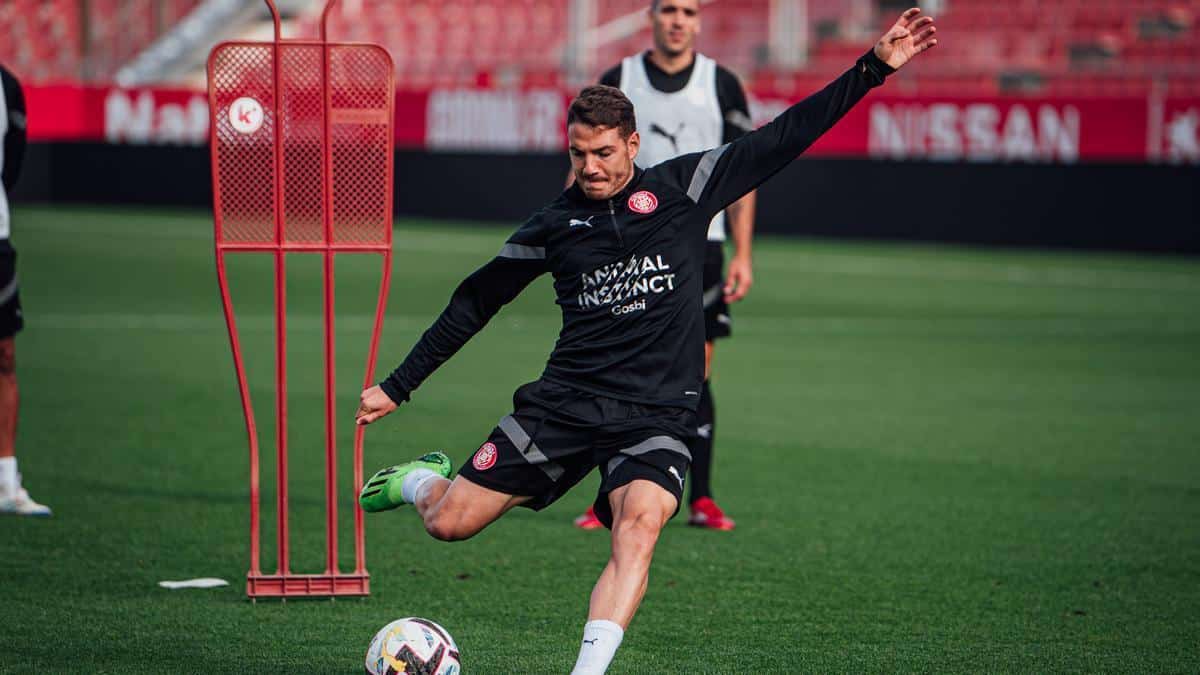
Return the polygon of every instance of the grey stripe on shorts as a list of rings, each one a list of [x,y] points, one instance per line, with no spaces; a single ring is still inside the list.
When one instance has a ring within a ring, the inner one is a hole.
[[[648,453],[657,450],[665,450],[675,452],[687,458],[689,462],[693,459],[685,443],[669,436],[655,436],[628,448],[623,449],[609,461],[606,472],[611,473],[629,457]]]
[[[713,286],[703,293],[702,300],[702,306],[706,309],[714,304],[717,300],[721,298],[723,293],[723,284],[718,284]]]
[[[18,287],[18,280],[15,275],[14,278],[5,286],[0,291],[0,305],[6,303],[13,298],[13,296],[17,293]]]
[[[528,462],[541,468],[552,481],[557,482],[565,472],[562,466],[551,461],[537,446],[526,432],[512,416],[508,415],[499,421],[498,426]]]

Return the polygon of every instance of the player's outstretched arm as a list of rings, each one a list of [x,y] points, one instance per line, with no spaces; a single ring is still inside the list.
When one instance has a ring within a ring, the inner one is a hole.
[[[882,85],[886,77],[921,53],[936,45],[936,29],[931,18],[921,16],[920,9],[914,8],[903,13],[891,29],[847,71],[820,91],[791,106],[768,124],[730,143],[706,152],[683,156],[662,165],[664,170],[674,172],[680,184],[688,187],[688,194],[706,214],[715,214],[748,193],[790,163],[836,123],[873,88]]]
[[[369,424],[395,410],[435,370],[464,346],[469,339],[479,332],[503,306],[517,297],[523,289],[545,270],[544,260],[532,257],[535,247],[510,244],[498,256],[468,277],[458,286],[445,310],[424,334],[405,359],[384,381],[363,391],[355,418],[357,425]]]

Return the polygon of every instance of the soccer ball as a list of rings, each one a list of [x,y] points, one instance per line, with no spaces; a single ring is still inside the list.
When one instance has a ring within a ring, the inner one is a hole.
[[[367,675],[459,675],[461,668],[458,648],[453,639],[446,630],[436,623],[423,618],[409,617],[392,621],[377,632],[371,642],[366,654],[365,671]]]

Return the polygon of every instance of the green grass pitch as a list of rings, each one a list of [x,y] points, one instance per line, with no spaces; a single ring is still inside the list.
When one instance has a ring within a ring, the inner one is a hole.
[[[757,243],[757,286],[735,313],[735,339],[719,345],[714,382],[719,418],[714,490],[739,524],[734,533],[696,531],[676,517],[661,539],[645,600],[612,667],[614,673],[973,672],[1198,672],[1200,625],[1200,265],[1195,260],[765,239]],[[249,602],[244,598],[248,504],[246,440],[215,279],[209,214],[203,212],[18,207],[13,219],[27,325],[17,342],[22,401],[18,454],[28,488],[56,511],[52,520],[0,519],[0,672],[185,673],[357,673],[372,632],[394,618],[417,614],[443,623],[460,643],[467,673],[565,673],[574,662],[590,589],[607,556],[606,535],[573,530],[569,522],[594,496],[594,477],[542,514],[519,509],[473,540],[449,545],[426,537],[412,512],[368,516],[367,545],[373,592],[369,600]],[[366,471],[435,448],[463,462],[511,405],[511,391],[538,375],[559,327],[550,285],[543,278],[417,392],[413,402],[367,432]],[[321,342],[317,259],[291,259],[292,566],[317,572],[323,549]],[[497,251],[507,230],[407,221],[398,224],[392,291],[378,373],[393,367],[442,308],[456,282]],[[271,270],[265,255],[230,261],[264,447],[264,555],[272,568]],[[379,270],[378,258],[343,256],[338,262],[340,437],[349,440]],[[226,577],[227,589],[167,591],[158,580]],[[342,561],[351,560],[349,509],[343,509]],[[343,508],[353,501],[348,464],[342,463]]]

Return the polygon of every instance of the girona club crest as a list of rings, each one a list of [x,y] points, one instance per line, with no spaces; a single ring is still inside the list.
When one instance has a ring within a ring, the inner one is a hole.
[[[657,197],[653,193],[644,190],[635,193],[629,198],[628,203],[629,209],[637,213],[644,214],[649,214],[656,210],[658,203]]]
[[[498,451],[496,446],[490,442],[486,442],[479,448],[472,461],[474,468],[480,471],[490,469],[497,462]]]

